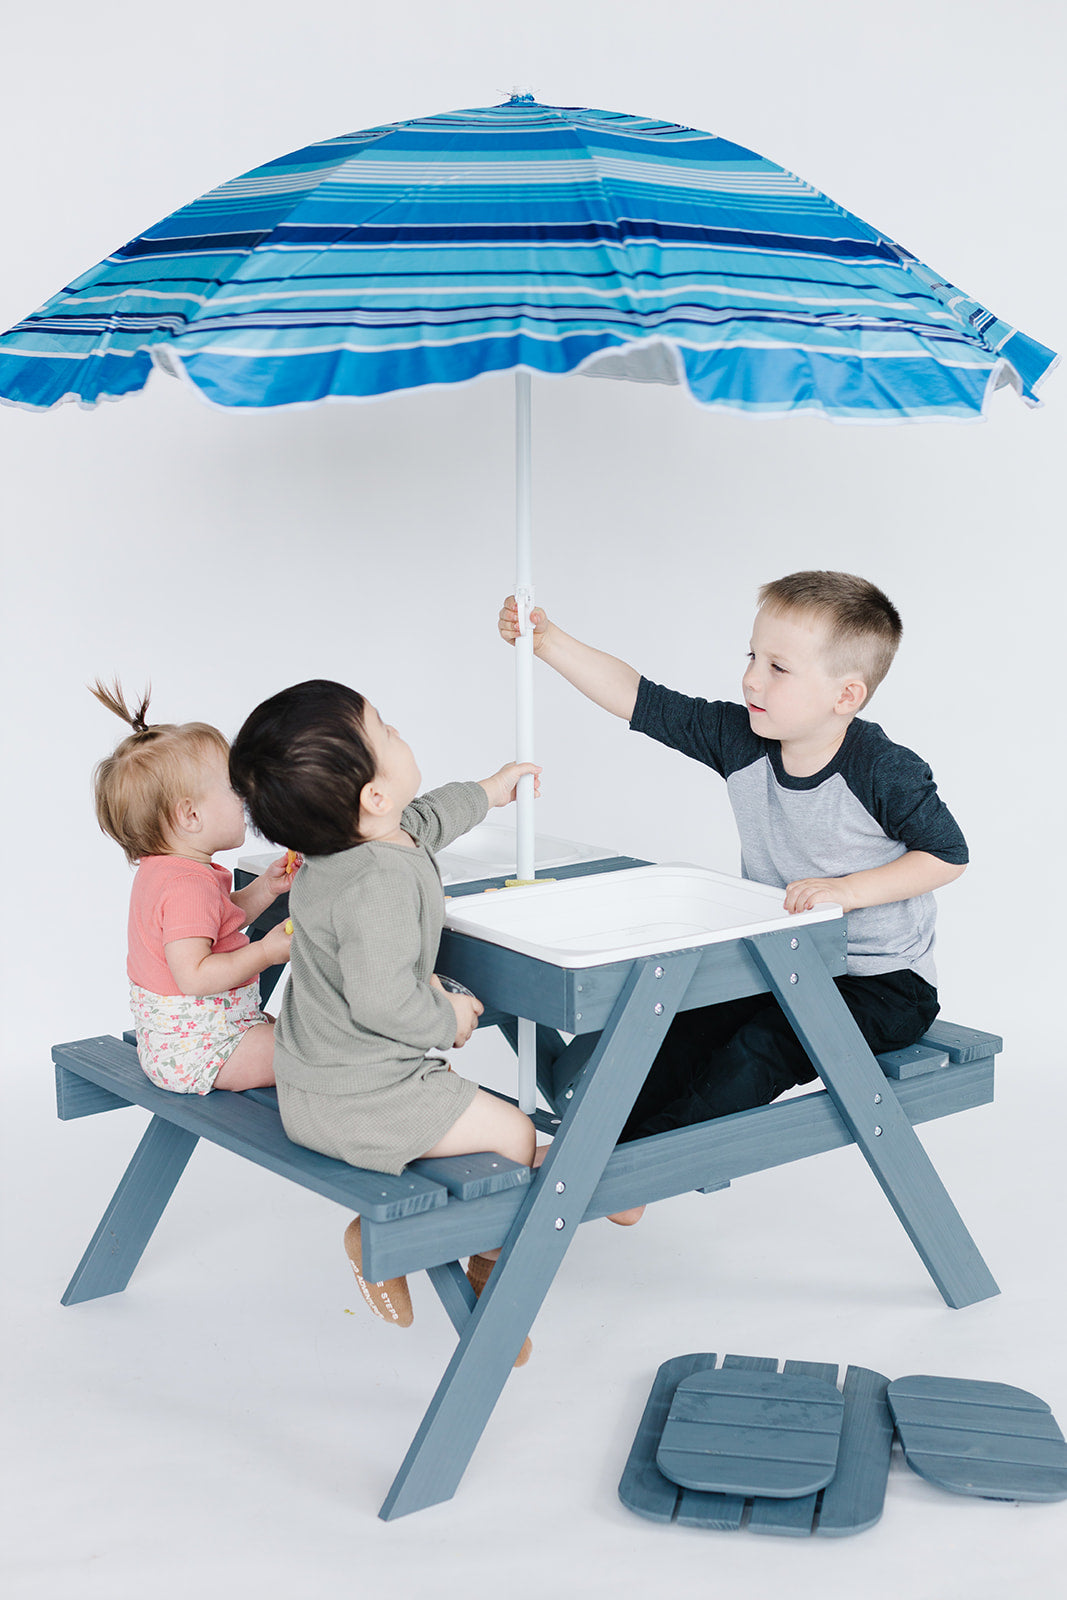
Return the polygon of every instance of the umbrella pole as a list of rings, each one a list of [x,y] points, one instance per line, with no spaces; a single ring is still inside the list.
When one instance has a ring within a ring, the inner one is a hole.
[[[533,681],[533,632],[528,623],[528,614],[533,605],[531,512],[531,381],[529,372],[516,372],[516,568],[515,589],[520,615],[520,636],[516,641],[516,760],[534,761]],[[520,779],[517,794],[517,849],[516,878],[534,879],[534,780],[528,776]]]
[[[515,644],[516,687],[516,760],[534,761],[533,676],[533,631],[528,620],[533,601],[531,513],[531,378],[529,372],[515,371],[516,420],[516,572],[515,591],[519,609],[521,633]],[[520,778],[517,791],[516,848],[516,877],[519,881],[535,879],[534,779],[530,776]],[[536,1105],[536,1023],[522,1017],[518,1021],[518,1097],[520,1108],[531,1115]]]

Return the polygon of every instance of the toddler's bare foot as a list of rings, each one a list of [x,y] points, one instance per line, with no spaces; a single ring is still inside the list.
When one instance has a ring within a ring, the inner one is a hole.
[[[360,1219],[356,1216],[345,1231],[344,1244],[360,1292],[367,1305],[376,1316],[399,1327],[410,1327],[413,1321],[413,1313],[406,1276],[377,1282],[366,1281],[362,1274],[362,1263]]]
[[[646,1208],[642,1205],[609,1215],[608,1220],[621,1226],[632,1226],[640,1221]]]

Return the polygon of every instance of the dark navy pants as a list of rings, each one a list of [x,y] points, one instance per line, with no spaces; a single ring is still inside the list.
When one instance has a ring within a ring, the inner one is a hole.
[[[793,1086],[813,1080],[817,1074],[777,1001],[765,993],[677,1014],[651,1067],[621,1136],[622,1142],[689,1125],[768,1103]],[[872,1051],[877,1054],[912,1045],[925,1033],[939,1011],[936,989],[909,969],[868,977],[841,976],[833,980]]]

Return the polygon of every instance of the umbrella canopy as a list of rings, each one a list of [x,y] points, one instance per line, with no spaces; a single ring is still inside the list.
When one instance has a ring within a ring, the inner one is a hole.
[[[0,338],[0,399],[34,408],[119,398],[144,386],[154,363],[189,380],[205,399],[226,407],[273,407],[359,399],[513,368],[560,375],[578,371],[682,383],[702,406],[766,413],[811,409],[841,421],[977,417],[994,387],[1009,382],[1030,404],[1055,355],[950,286],[900,247],[787,171],[730,141],[667,122],[608,112],[544,106],[517,95],[504,105],[401,122],[311,145],[226,183],[133,239]]]

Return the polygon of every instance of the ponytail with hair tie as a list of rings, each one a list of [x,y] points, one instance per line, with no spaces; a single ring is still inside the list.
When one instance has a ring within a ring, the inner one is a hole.
[[[132,712],[127,707],[121,686],[116,676],[110,689],[98,678],[89,686],[90,691],[104,706],[129,725],[135,735],[142,735],[152,731],[145,719],[151,695],[151,683],[147,685],[137,710]]]

